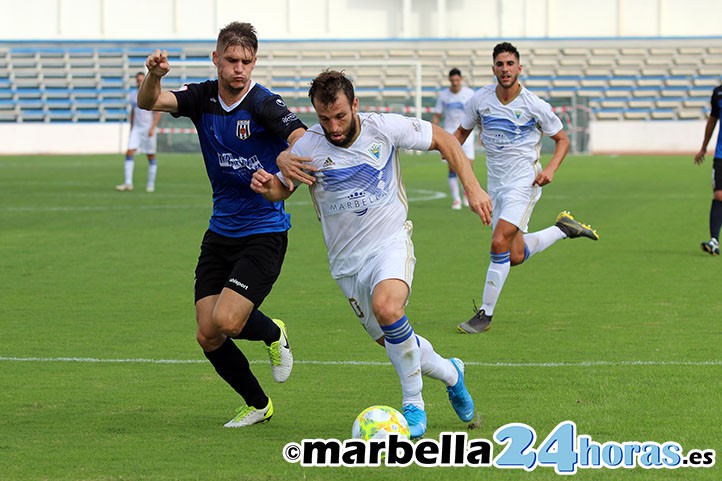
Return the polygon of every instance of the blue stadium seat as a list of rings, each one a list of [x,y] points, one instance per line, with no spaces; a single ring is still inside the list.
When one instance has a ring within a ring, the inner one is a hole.
[[[49,109],[48,112],[48,120],[51,122],[67,122],[73,120],[74,114],[71,109]]]
[[[128,112],[124,109],[102,108],[102,117],[104,121],[120,122],[124,122],[128,121],[129,117]]]
[[[20,118],[24,122],[41,122],[45,120],[46,114],[45,110],[41,108],[21,108]]]
[[[99,109],[87,109],[77,110],[76,108],[75,115],[75,120],[81,122],[79,121],[84,121],[99,122],[101,119],[101,113]]]

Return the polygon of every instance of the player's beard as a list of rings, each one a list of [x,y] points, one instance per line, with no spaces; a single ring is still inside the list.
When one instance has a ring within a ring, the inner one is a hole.
[[[333,145],[339,147],[348,147],[355,138],[357,131],[356,119],[355,114],[351,124],[345,136],[340,140],[334,140],[329,133],[329,132],[324,129],[324,134],[327,140]]]

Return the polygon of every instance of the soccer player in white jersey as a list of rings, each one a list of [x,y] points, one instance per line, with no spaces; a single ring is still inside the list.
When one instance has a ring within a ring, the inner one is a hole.
[[[411,438],[418,438],[425,432],[427,421],[422,392],[422,374],[445,383],[452,405],[460,419],[467,422],[474,418],[474,403],[464,384],[464,364],[456,358],[446,359],[437,354],[427,340],[415,333],[404,312],[410,292],[415,261],[411,238],[412,224],[407,218],[408,204],[400,170],[399,153],[401,149],[438,150],[458,174],[467,193],[470,207],[487,226],[491,220],[491,201],[479,184],[459,144],[452,135],[426,121],[394,114],[358,113],[358,103],[352,84],[340,71],[324,71],[312,81],[309,94],[320,123],[312,127],[293,145],[292,154],[311,159],[306,163],[289,161],[293,166],[278,164],[283,170],[274,176],[260,169],[254,174],[251,187],[271,201],[285,200],[292,192],[295,182],[308,183],[315,208],[321,223],[332,275],[348,300],[354,312],[370,336],[384,347],[401,380],[403,396],[402,407],[410,426]]]
[[[432,119],[432,124],[439,125],[443,115],[443,127],[447,132],[454,133],[459,125],[464,114],[464,103],[474,95],[473,89],[463,85],[463,78],[459,68],[451,68],[448,77],[450,85],[439,92],[434,110],[434,115]],[[448,174],[449,187],[452,198],[452,210],[458,210],[462,209],[462,199],[459,190],[456,173],[449,167]],[[473,165],[475,155],[474,146],[474,138],[471,134],[462,146],[470,164]],[[463,205],[468,207],[468,202],[464,193]]]
[[[518,78],[522,70],[518,50],[509,42],[497,44],[493,51],[493,71],[498,83],[482,87],[466,104],[464,117],[454,136],[463,143],[475,126],[479,126],[487,157],[488,189],[493,205],[491,260],[486,277],[481,308],[471,319],[457,326],[461,333],[478,334],[490,328],[495,307],[511,266],[520,264],[530,257],[564,238],[586,237],[597,241],[598,235],[592,228],[575,220],[567,211],[557,216],[555,225],[537,232],[528,233],[528,224],[534,206],[541,196],[542,186],[550,183],[568,151],[570,142],[561,122],[553,112],[549,104],[530,92],[519,83]],[[556,142],[553,155],[544,169],[540,163],[540,148],[543,133]]]
[[[154,192],[157,173],[156,149],[157,145],[157,133],[156,129],[162,112],[155,112],[139,108],[137,102],[137,90],[130,93],[128,97],[131,107],[130,121],[131,125],[127,150],[124,165],[124,183],[116,186],[117,191],[133,191],[134,157],[136,150],[140,149],[146,154],[148,161],[148,172],[146,188],[146,192]],[[137,87],[140,87],[145,77],[144,72],[138,72],[136,76]]]

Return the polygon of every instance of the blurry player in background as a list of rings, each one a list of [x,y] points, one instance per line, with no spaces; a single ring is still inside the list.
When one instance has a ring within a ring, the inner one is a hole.
[[[147,155],[148,163],[148,172],[146,188],[146,192],[154,192],[157,172],[157,162],[156,157],[157,135],[156,128],[160,119],[161,113],[142,109],[138,107],[137,100],[138,91],[135,90],[129,94],[129,102],[131,106],[130,120],[131,126],[127,150],[124,165],[124,183],[116,186],[117,191],[133,191],[134,157],[136,150],[140,149]],[[140,87],[146,75],[142,72],[138,72],[136,76],[137,89]]]
[[[709,224],[710,234],[710,241],[700,243],[702,250],[714,256],[720,255],[719,244],[719,235],[722,224],[722,127],[718,134],[713,163],[713,198],[710,210]],[[720,115],[722,108],[722,84],[714,89],[711,98],[711,112],[707,122],[702,146],[694,160],[696,164],[701,165],[704,161],[708,145]]]
[[[251,371],[248,360],[232,340],[239,339],[264,342],[269,355],[273,377],[276,382],[285,382],[292,371],[293,360],[284,322],[267,316],[258,309],[278,277],[285,256],[290,219],[282,202],[272,203],[250,189],[252,172],[260,168],[277,172],[276,160],[281,154],[289,155],[290,145],[303,135],[305,127],[294,113],[290,112],[282,99],[250,78],[257,61],[258,42],[254,27],[248,23],[233,22],[220,30],[212,60],[217,69],[217,80],[188,84],[173,92],[161,90],[161,79],[170,69],[166,52],[157,50],[146,59],[148,74],[140,89],[138,101],[143,108],[189,117],[196,127],[205,166],[213,191],[213,210],[208,229],[203,238],[195,273],[196,339],[216,371],[246,402],[224,427],[235,428],[268,421],[274,413],[273,404]]]
[[[422,436],[426,429],[427,421],[422,392],[422,374],[441,381],[446,385],[450,401],[460,419],[467,422],[474,418],[474,403],[464,384],[464,364],[457,358],[446,359],[437,354],[429,342],[415,333],[404,312],[410,293],[415,263],[412,240],[412,224],[408,218],[408,203],[400,172],[399,153],[401,149],[438,150],[459,175],[467,193],[471,209],[488,225],[491,219],[491,201],[480,186],[459,144],[452,135],[426,121],[394,114],[358,113],[358,103],[352,83],[339,71],[325,71],[312,81],[309,95],[319,120],[294,146],[292,152],[299,156],[312,158],[309,163],[294,165],[287,175],[270,173],[260,170],[254,174],[252,188],[275,202],[291,195],[295,182],[307,182],[321,223],[332,275],[348,300],[352,309],[372,339],[385,346],[386,352],[400,379],[403,393],[402,407],[413,439]],[[284,158],[278,168],[285,169]]]
[[[449,71],[448,77],[450,86],[440,91],[434,110],[432,124],[439,125],[442,115],[444,119],[443,129],[453,134],[459,125],[464,114],[464,103],[474,95],[474,91],[470,88],[463,85],[463,78],[459,69],[454,68]],[[459,210],[463,207],[457,180],[457,175],[449,165],[448,178],[450,191],[452,198],[452,209]],[[470,135],[462,146],[468,160],[472,167],[475,155],[473,135]],[[464,192],[463,197],[463,206],[469,206]]]
[[[488,189],[493,205],[491,260],[486,277],[481,308],[470,320],[459,324],[458,329],[461,333],[478,334],[490,328],[495,307],[511,266],[520,264],[530,257],[564,238],[586,237],[597,241],[598,235],[592,228],[575,220],[568,212],[562,212],[557,217],[555,225],[534,233],[527,233],[528,223],[534,206],[541,196],[542,186],[550,183],[568,151],[570,142],[561,122],[549,104],[530,92],[519,83],[518,78],[522,70],[518,50],[509,42],[497,44],[493,51],[493,72],[498,82],[479,89],[465,107],[465,114],[455,135],[462,144],[475,126],[479,126],[487,160]],[[556,143],[553,154],[545,169],[540,165],[540,146],[542,134],[548,135]]]

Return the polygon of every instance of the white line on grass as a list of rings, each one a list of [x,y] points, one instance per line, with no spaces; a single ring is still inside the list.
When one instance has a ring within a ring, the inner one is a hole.
[[[525,362],[486,362],[464,361],[468,365],[487,367],[568,367],[593,367],[616,366],[722,366],[722,360],[700,361],[650,361],[632,360],[630,361],[591,361],[569,362],[541,362],[537,363]],[[48,362],[59,363],[63,362],[88,363],[152,364],[199,364],[208,362],[207,360],[195,359],[156,359],[136,358],[114,359],[65,357],[0,357],[0,362]],[[386,366],[390,366],[390,362],[364,361],[341,361],[295,360],[294,364],[312,365]],[[251,360],[252,364],[268,363],[266,360]]]
[[[147,210],[160,210],[201,208],[210,209],[211,205],[207,202],[195,204],[163,204],[141,205],[130,204],[124,205],[114,204],[116,205],[98,206],[85,205],[71,206],[48,206],[44,207],[28,206],[8,206],[0,208],[0,212],[74,212],[97,211]],[[448,196],[445,193],[436,191],[421,189],[410,189],[408,198],[409,202],[421,202],[442,199]],[[293,199],[286,202],[289,207],[307,205],[311,205],[311,200],[299,200]]]

